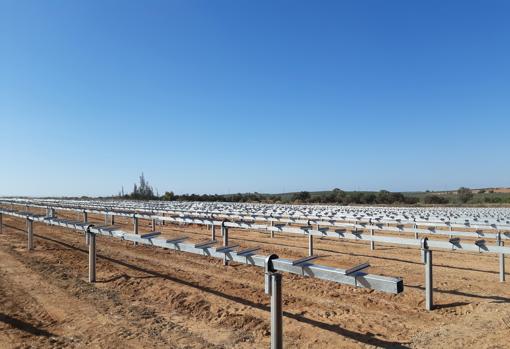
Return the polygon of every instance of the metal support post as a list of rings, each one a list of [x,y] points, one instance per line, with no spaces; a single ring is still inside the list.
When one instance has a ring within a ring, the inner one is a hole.
[[[155,231],[156,229],[156,220],[154,219],[152,219],[151,224],[152,230]]]
[[[273,238],[274,238],[274,232],[272,229],[270,232],[270,237]],[[274,226],[274,221],[271,220],[271,228],[275,227]]]
[[[28,241],[28,245],[27,247],[29,251],[33,250],[33,222],[31,219],[27,218],[27,225]]]
[[[278,273],[270,273],[271,291],[271,349],[283,349],[283,326],[282,297],[282,275]]]
[[[433,304],[433,272],[432,268],[433,264],[432,257],[432,252],[429,248],[428,243],[428,238],[426,237],[421,239],[421,247],[422,261],[425,266],[425,306],[426,310],[432,310],[434,305]]]
[[[224,222],[222,222],[222,230],[223,242],[223,246],[228,246],[228,229],[224,224]],[[224,259],[223,263],[226,267],[228,264],[227,255],[228,254],[224,253]]]
[[[499,268],[500,282],[505,282],[506,277],[505,272],[505,257],[504,253],[500,253],[499,256]],[[500,246],[504,246],[504,241],[502,241],[500,232],[499,234],[498,232],[498,245]]]
[[[91,283],[96,282],[96,235],[87,231],[88,236],[89,234],[89,282]]]
[[[139,234],[138,217],[135,216],[137,215],[133,215],[133,234],[137,235]],[[134,242],[134,245],[137,245],[137,242]]]
[[[282,295],[282,278],[281,274],[276,273],[272,263],[273,260],[278,258],[278,256],[273,254],[266,257],[264,265],[265,275],[265,293],[271,296],[270,306],[271,308],[271,349],[283,349],[283,328]]]
[[[313,256],[313,236],[314,235],[310,234],[308,236],[308,242],[309,256]]]
[[[111,225],[113,226],[115,223],[115,215],[112,214],[111,217]]]
[[[434,306],[433,303],[433,284],[432,255],[432,251],[427,248],[422,250],[424,259],[425,267],[425,300],[426,310],[432,310]]]
[[[211,226],[211,240],[216,240],[216,237],[215,226],[213,223]]]
[[[372,251],[375,250],[375,243],[372,239],[370,242],[370,247]],[[370,228],[370,234],[373,238],[374,234],[374,229],[372,228]],[[369,220],[369,224],[371,227],[372,223],[371,219],[369,219]]]
[[[88,219],[88,214],[84,209],[83,214],[83,222],[86,223],[87,223]],[[89,237],[87,232],[85,232],[85,242],[87,246],[89,243]]]
[[[0,233],[3,233],[3,215],[4,214],[0,213]]]

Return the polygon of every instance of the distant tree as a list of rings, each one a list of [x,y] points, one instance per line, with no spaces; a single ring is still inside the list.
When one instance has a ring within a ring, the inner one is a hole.
[[[420,201],[418,197],[410,196],[406,196],[404,199],[404,203],[412,205],[416,204]]]
[[[311,194],[307,191],[301,191],[301,192],[294,194],[292,199],[294,200],[292,201],[298,201],[305,202],[307,201],[311,198]]]
[[[392,203],[392,195],[389,191],[385,190],[380,190],[376,197],[376,202],[379,204],[388,204]]]
[[[336,188],[332,192],[334,196],[334,202],[336,202],[342,204],[348,204],[347,200],[346,199],[346,192],[340,189]]]
[[[173,201],[177,198],[176,197],[173,191],[169,191],[171,192],[164,192],[166,193],[162,196],[162,200],[167,201]]]
[[[462,187],[457,190],[457,194],[459,199],[462,203],[466,203],[473,198],[473,193],[471,189],[464,187]]]
[[[427,195],[423,200],[425,204],[446,204],[448,203],[448,199],[444,197],[437,195]]]
[[[477,192],[480,194],[482,194],[486,193],[486,190],[485,189],[481,189]]]
[[[278,203],[282,201],[282,199],[281,195],[274,195],[270,197],[269,202],[276,203]]]
[[[358,204],[362,203],[363,194],[360,192],[352,192],[351,194],[350,192],[349,199],[345,201],[347,202],[350,204]]]
[[[133,187],[133,191],[130,195],[131,198],[136,199],[148,200],[151,199],[156,199],[157,197],[154,193],[153,189],[149,184],[149,183],[145,178],[143,172],[139,178],[139,186],[135,183]]]

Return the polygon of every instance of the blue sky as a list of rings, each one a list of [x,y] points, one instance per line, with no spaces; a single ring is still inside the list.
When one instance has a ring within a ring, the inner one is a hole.
[[[415,190],[497,186],[510,186],[510,1],[90,1],[1,1],[0,8],[0,147],[3,159],[0,169],[0,195],[105,195],[117,193],[123,184],[127,191],[142,171],[159,192],[196,193],[273,192],[341,188],[348,190]]]

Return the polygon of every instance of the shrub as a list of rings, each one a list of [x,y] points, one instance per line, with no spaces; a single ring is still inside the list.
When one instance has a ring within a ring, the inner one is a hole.
[[[459,199],[462,203],[466,203],[473,198],[473,194],[470,188],[462,187],[458,189],[457,194]]]
[[[423,200],[425,204],[446,204],[449,202],[447,198],[437,195],[428,195],[426,196],[425,196],[424,200]]]

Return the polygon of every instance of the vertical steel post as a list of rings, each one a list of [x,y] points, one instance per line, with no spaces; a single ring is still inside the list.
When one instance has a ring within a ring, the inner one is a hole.
[[[4,214],[0,213],[0,233],[3,233],[3,215]]]
[[[274,232],[271,228],[270,235],[271,236],[269,237],[274,238]],[[274,226],[274,222],[275,221],[271,220],[271,225],[270,225],[272,229]]]
[[[138,217],[135,216],[137,215],[133,215],[133,234],[137,235],[139,234]],[[134,241],[134,245],[136,245],[139,243],[135,242]]]
[[[113,226],[115,223],[115,216],[113,213],[111,216],[111,225]]]
[[[370,242],[370,246],[371,250],[375,250],[375,243],[372,239]],[[374,234],[374,229],[371,227],[370,230],[370,234],[373,238]],[[372,226],[372,222],[370,218],[369,220],[369,226],[370,226]]]
[[[83,221],[85,224],[88,220],[88,214],[84,209],[83,214]]]
[[[505,272],[505,257],[504,253],[500,253],[499,256],[499,268],[500,282],[505,282],[506,277]],[[504,246],[504,241],[502,241],[501,237],[501,233],[498,232],[498,245],[500,246]]]
[[[88,219],[88,214],[84,209],[83,212],[83,222],[86,223],[87,223]],[[89,243],[89,236],[87,232],[85,232],[85,242],[87,246]]]
[[[434,305],[433,304],[433,284],[432,255],[432,251],[428,249],[423,249],[425,262],[425,282],[426,304],[426,310],[432,310]]]
[[[155,231],[156,229],[156,220],[154,219],[152,219],[151,224],[152,230]]]
[[[271,349],[283,349],[283,323],[282,319],[283,315],[282,308],[282,278],[281,274],[277,273],[270,273],[271,291]]]
[[[89,282],[91,283],[96,282],[96,235],[87,231],[88,236],[89,234]]]
[[[228,228],[224,225],[224,221],[222,224],[223,246],[228,246]],[[223,263],[226,267],[228,264],[227,255],[228,254],[224,253],[224,263]]]
[[[216,240],[216,237],[215,226],[213,223],[211,226],[211,240]]]
[[[31,219],[27,218],[27,225],[28,241],[28,245],[27,247],[29,251],[33,250],[33,222]]]
[[[313,235],[310,233],[309,232],[308,239],[308,244],[309,256],[312,256],[313,254]]]
[[[415,233],[415,239],[418,239],[419,237],[417,230],[417,225],[415,222],[413,225],[413,229]]]
[[[133,217],[133,234],[139,235],[138,234],[138,217],[134,216]]]

